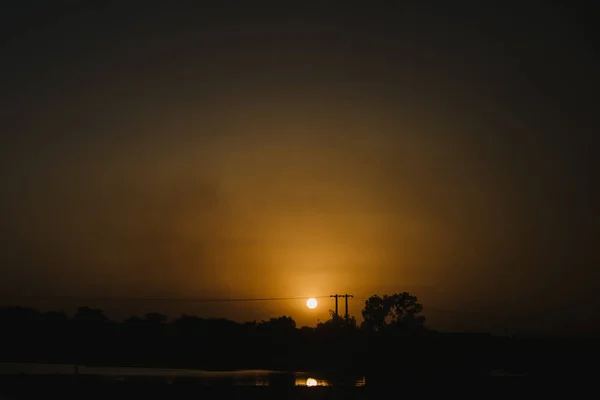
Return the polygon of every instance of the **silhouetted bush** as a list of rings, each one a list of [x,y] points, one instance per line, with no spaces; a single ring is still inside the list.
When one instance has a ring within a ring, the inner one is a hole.
[[[332,313],[331,319],[312,327],[297,327],[292,317],[284,316],[259,322],[236,322],[232,320],[184,315],[169,322],[164,314],[150,313],[141,318],[133,316],[122,322],[109,321],[102,310],[82,306],[71,319],[63,312],[40,312],[31,308],[15,307],[0,308],[0,361],[62,363],[226,370],[238,369],[309,370],[329,371],[334,374],[368,373],[374,379],[391,374],[408,378],[417,374],[486,374],[494,368],[520,372],[544,371],[548,375],[555,360],[573,360],[568,372],[577,371],[598,352],[594,339],[582,340],[494,337],[490,335],[440,333],[427,331],[421,313],[423,308],[412,295],[402,293],[390,296],[373,296],[367,300],[363,312],[366,321],[359,328],[354,318],[344,319]]]

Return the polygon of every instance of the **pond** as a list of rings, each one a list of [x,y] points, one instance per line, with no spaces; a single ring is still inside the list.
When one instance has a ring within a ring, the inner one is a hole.
[[[300,386],[313,387],[336,386],[350,386],[359,387],[365,385],[365,377],[339,378],[332,378],[319,373],[298,371],[292,372],[261,370],[213,371],[182,369],[149,368],[129,367],[108,367],[80,366],[65,364],[9,363],[0,363],[0,375],[15,375],[19,374],[36,375],[75,375],[103,377],[119,380],[151,378],[156,379],[163,379],[169,382],[183,379],[187,380],[191,379],[209,385],[256,386]]]

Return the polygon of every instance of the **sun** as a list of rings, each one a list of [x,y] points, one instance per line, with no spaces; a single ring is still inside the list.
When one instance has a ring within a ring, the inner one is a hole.
[[[306,303],[306,306],[311,309],[313,309],[317,307],[318,303],[318,301],[314,298],[309,298]]]

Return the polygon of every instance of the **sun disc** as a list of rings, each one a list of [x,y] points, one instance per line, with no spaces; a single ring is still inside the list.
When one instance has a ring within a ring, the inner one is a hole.
[[[311,309],[313,309],[317,307],[318,303],[316,299],[314,298],[309,298],[306,303],[306,306]]]
[[[317,386],[318,383],[317,383],[316,379],[312,378],[308,378],[306,382],[306,386],[310,387],[314,387]]]

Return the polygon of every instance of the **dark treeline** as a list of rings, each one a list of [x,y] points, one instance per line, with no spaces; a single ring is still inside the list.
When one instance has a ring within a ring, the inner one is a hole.
[[[403,293],[390,296],[374,296],[367,300],[362,313],[364,322],[358,326],[354,318],[345,319],[332,314],[332,318],[314,327],[297,327],[293,319],[287,316],[243,323],[227,320],[184,315],[169,321],[164,314],[153,313],[119,322],[109,320],[102,310],[82,306],[73,317],[63,312],[40,312],[34,309],[19,307],[0,307],[0,361],[176,368],[191,368],[215,370],[250,369],[334,371],[339,374],[366,374],[372,379],[388,379],[388,374],[452,374],[487,375],[493,370],[503,370],[519,373],[547,375],[551,373],[564,374],[589,370],[586,365],[597,356],[597,339],[495,337],[491,335],[444,333],[428,330],[421,314],[423,309],[414,296]]]

